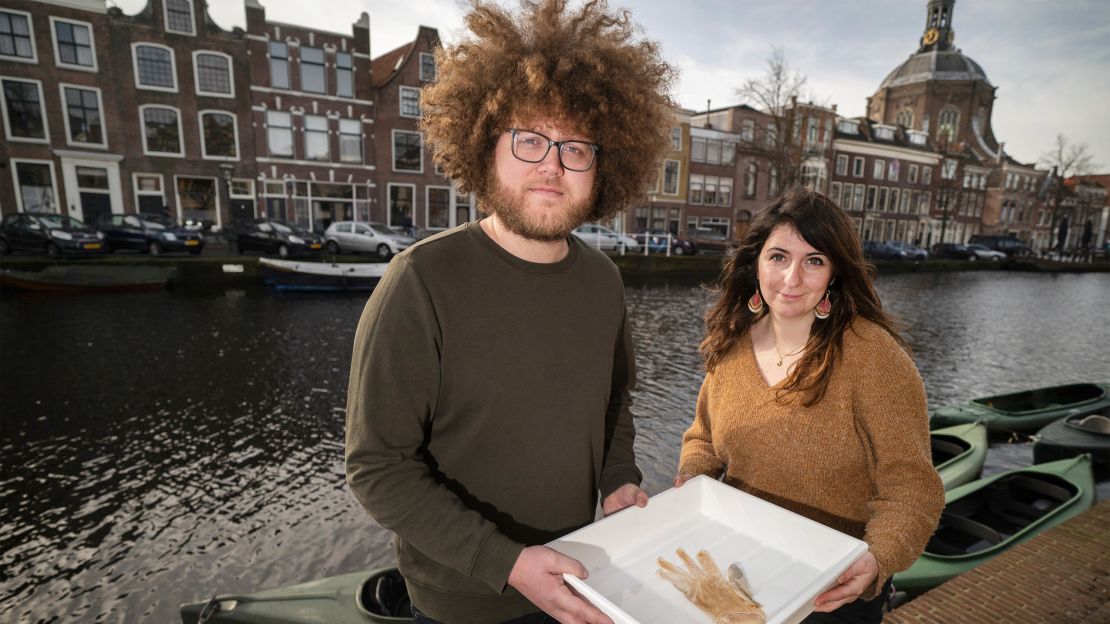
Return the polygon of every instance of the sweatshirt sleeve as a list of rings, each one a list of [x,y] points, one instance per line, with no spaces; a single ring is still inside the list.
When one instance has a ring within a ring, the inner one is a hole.
[[[634,448],[635,432],[631,408],[631,391],[635,384],[635,368],[634,351],[626,309],[622,318],[621,328],[615,345],[610,400],[606,415],[606,451],[598,490],[603,499],[625,483],[641,484],[642,474],[636,465]]]
[[[921,553],[935,529],[944,504],[944,488],[932,464],[926,399],[923,382],[912,360],[891,337],[884,333],[868,341],[868,353],[858,364],[859,377],[854,400],[856,423],[871,452],[869,464],[874,492],[868,505],[869,517],[863,538],[880,566],[876,582],[861,596],[868,599],[876,596],[885,580],[895,573],[909,567]]]
[[[709,372],[706,376],[700,389],[697,401],[694,421],[683,437],[678,472],[696,475],[707,475],[717,479],[725,469],[725,464],[717,455],[713,441],[711,416],[709,406],[713,383],[713,373]]]
[[[494,524],[466,506],[445,487],[436,482],[422,453],[436,407],[439,392],[441,336],[434,305],[409,255],[395,257],[364,309],[355,336],[346,412],[345,469],[348,487],[374,520],[434,560],[483,581],[498,592],[504,591],[510,571],[523,547],[501,534]]]

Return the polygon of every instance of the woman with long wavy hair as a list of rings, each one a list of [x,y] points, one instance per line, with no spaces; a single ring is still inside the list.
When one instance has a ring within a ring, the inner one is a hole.
[[[932,466],[924,385],[893,319],[885,312],[873,286],[874,268],[866,262],[851,219],[825,195],[798,187],[761,210],[725,266],[718,283],[719,299],[706,315],[706,336],[700,347],[707,371],[697,402],[695,420],[684,436],[676,487],[695,475],[723,476],[726,483],[865,541],[870,549],[815,600],[815,612],[805,622],[879,622],[890,575],[913,564],[935,529],[944,501],[943,487]]]

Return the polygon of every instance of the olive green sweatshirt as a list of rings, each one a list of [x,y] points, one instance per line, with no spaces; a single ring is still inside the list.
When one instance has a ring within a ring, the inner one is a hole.
[[[396,533],[398,563],[415,606],[432,618],[452,624],[481,624],[498,622],[538,610],[505,583],[523,546],[545,543],[594,521],[597,500],[626,483],[640,483],[641,476],[635,464],[629,392],[634,382],[634,363],[620,274],[609,258],[570,236],[568,255],[558,263],[538,264],[518,259],[492,241],[475,221],[427,239],[395,257],[365,307],[355,338],[347,406],[346,479],[357,499],[380,525]]]

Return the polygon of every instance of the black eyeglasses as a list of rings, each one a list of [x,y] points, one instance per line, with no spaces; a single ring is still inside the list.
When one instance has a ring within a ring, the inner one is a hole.
[[[532,131],[510,128],[512,155],[523,162],[536,163],[544,161],[552,145],[556,147],[559,161],[562,167],[570,171],[583,172],[590,170],[593,166],[599,146],[587,142],[575,140],[555,141],[540,133]]]

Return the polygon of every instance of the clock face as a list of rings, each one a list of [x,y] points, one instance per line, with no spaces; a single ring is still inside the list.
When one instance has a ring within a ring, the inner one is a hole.
[[[924,40],[925,45],[932,45],[937,41],[939,36],[939,32],[935,28],[931,28],[925,33]]]

